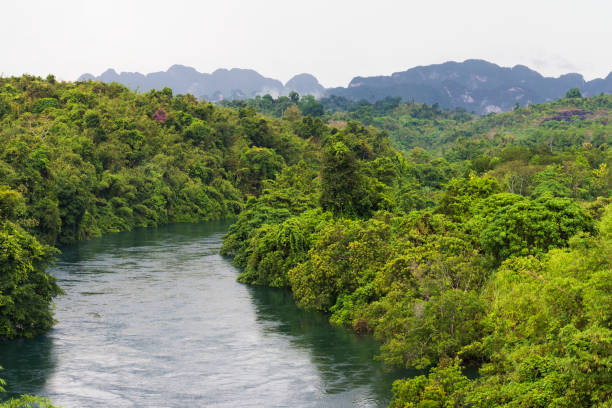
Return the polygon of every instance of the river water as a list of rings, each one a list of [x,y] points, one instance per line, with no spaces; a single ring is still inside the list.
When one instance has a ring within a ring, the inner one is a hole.
[[[198,224],[180,224],[113,234],[66,248],[51,270],[67,294],[56,299],[57,326],[46,335],[33,339],[0,343],[0,364],[5,368],[0,375],[7,380],[9,395],[27,393],[47,396],[66,407],[382,407],[388,404],[392,381],[405,373],[387,373],[374,358],[378,344],[369,337],[360,337],[329,325],[326,316],[297,309],[288,291],[246,286],[235,281],[238,272],[219,251],[228,223],[202,223]]]

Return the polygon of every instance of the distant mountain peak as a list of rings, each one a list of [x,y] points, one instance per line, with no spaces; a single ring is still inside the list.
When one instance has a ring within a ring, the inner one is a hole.
[[[308,81],[312,83],[317,83],[315,84],[320,85],[316,77],[315,78],[312,74],[306,73],[303,73],[295,75],[286,83],[288,84],[295,81]]]
[[[110,68],[108,69],[101,74],[102,75],[118,75],[116,71],[114,70],[116,69]]]
[[[195,68],[178,64],[174,64],[166,71],[155,72],[144,75],[139,73],[122,72],[118,74],[114,69],[108,69],[99,76],[88,74],[81,75],[78,80],[98,80],[104,82],[118,82],[130,88],[144,92],[154,89],[162,89],[167,86],[173,89],[174,94],[182,94],[189,93],[207,100],[218,101],[225,99],[250,98],[259,95],[270,94],[274,96],[287,95],[290,91],[295,89],[301,94],[312,94],[318,97],[324,95],[325,90],[311,74],[298,75],[288,82],[288,88],[279,81],[275,79],[265,77],[255,70],[242,68],[220,68],[210,73],[200,73]]]
[[[170,67],[167,72],[169,72],[177,74],[187,73],[192,74],[199,74],[199,73],[195,68],[178,64],[175,64]]]
[[[304,73],[293,76],[285,85],[285,89],[290,92],[290,91],[294,91],[301,95],[311,94],[316,97],[320,97],[324,95],[326,90],[313,75],[307,73]]]
[[[189,93],[211,101],[219,101],[224,99],[249,98],[266,94],[276,97],[295,91],[301,95],[309,94],[319,97],[332,94],[355,100],[364,99],[374,101],[390,97],[399,97],[404,100],[432,104],[436,103],[443,108],[462,108],[482,114],[512,110],[518,102],[521,106],[562,98],[570,88],[579,88],[583,96],[592,96],[601,93],[612,93],[612,72],[604,79],[596,79],[587,82],[581,74],[569,73],[556,78],[546,77],[524,65],[505,67],[480,59],[469,59],[462,62],[453,61],[411,68],[405,71],[395,72],[388,76],[354,77],[346,87],[325,89],[313,75],[305,73],[296,75],[284,84],[275,79],[265,77],[255,70],[242,68],[220,68],[211,73],[200,73],[194,68],[178,64],[172,65],[168,70],[146,74],[123,72],[119,74],[113,69],[108,69],[97,77],[90,74],[83,74],[78,80],[99,80],[105,82],[117,82],[142,92],[152,89],[172,88],[175,94]]]
[[[562,98],[570,88],[579,88],[584,96],[590,96],[603,92],[612,93],[612,73],[605,80],[601,79],[586,82],[581,74],[573,73],[562,75],[557,78],[544,77],[539,73],[523,65],[516,65],[512,68],[500,66],[484,60],[470,59],[463,62],[450,61],[439,64],[419,66],[387,76],[356,77],[351,80],[347,88],[328,89],[326,94],[333,94],[354,100],[365,99],[372,102],[387,97],[399,97],[406,101],[421,102],[431,104],[436,103],[445,108],[455,108],[459,107],[482,114],[512,110],[518,102],[521,106]]]
[[[568,73],[559,76],[559,79],[572,80],[579,81],[583,81],[584,83],[584,78],[582,74],[574,73]]]

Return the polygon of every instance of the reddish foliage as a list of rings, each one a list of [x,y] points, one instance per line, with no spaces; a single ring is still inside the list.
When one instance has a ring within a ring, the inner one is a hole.
[[[168,115],[164,109],[160,108],[153,114],[153,118],[158,122],[160,123],[164,123],[168,116]]]

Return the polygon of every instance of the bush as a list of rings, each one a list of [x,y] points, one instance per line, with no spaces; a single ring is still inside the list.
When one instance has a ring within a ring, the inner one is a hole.
[[[42,98],[38,100],[37,101],[34,106],[32,111],[35,113],[41,113],[47,109],[50,108],[59,108],[60,106],[58,100],[54,98]]]

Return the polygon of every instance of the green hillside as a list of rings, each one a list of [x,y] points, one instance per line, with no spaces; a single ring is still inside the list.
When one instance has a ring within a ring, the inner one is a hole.
[[[118,85],[93,82],[71,83],[26,76],[0,79],[0,338],[32,337],[52,327],[52,298],[62,291],[45,269],[60,246],[106,233],[162,224],[237,217],[224,240],[223,251],[243,270],[238,279],[243,283],[290,288],[299,306],[329,314],[331,322],[360,334],[370,333],[381,341],[380,358],[389,365],[430,369],[430,375],[395,382],[393,407],[608,407],[612,398],[612,168],[612,97],[574,98],[484,117],[393,100],[347,104],[341,99],[319,102],[307,97],[264,98],[218,106],[164,90],[138,94]],[[478,367],[479,378],[467,379],[461,369]]]
[[[245,207],[226,238],[223,250],[242,268],[241,282],[291,288],[299,306],[329,313],[331,322],[359,333],[371,333],[382,342],[380,358],[392,366],[432,368],[430,375],[395,383],[392,407],[606,407],[612,399],[612,237],[609,233],[612,226],[612,127],[612,97],[604,96],[588,99],[574,98],[518,109],[511,113],[476,117],[417,104],[361,104],[356,110],[327,112],[320,117],[342,130],[323,130],[323,159],[320,170],[285,172]],[[470,380],[462,374],[462,367],[479,367],[480,377]],[[386,138],[407,150],[404,154],[379,145]],[[368,129],[350,120],[359,119],[376,126]],[[323,121],[306,117],[301,123],[312,125]]]
[[[175,222],[188,222],[235,217],[242,209],[246,197],[259,194],[264,180],[271,179],[284,168],[309,157],[309,150],[316,151],[317,147],[295,135],[288,121],[263,118],[250,109],[232,110],[197,101],[191,96],[173,96],[169,89],[142,94],[134,93],[117,84],[85,83],[58,83],[51,77],[45,79],[24,77],[0,79],[0,202],[2,262],[0,266],[4,277],[1,283],[0,337],[34,336],[51,326],[52,319],[47,306],[51,297],[60,293],[53,279],[42,271],[56,252],[50,246],[64,245],[105,233]]]

